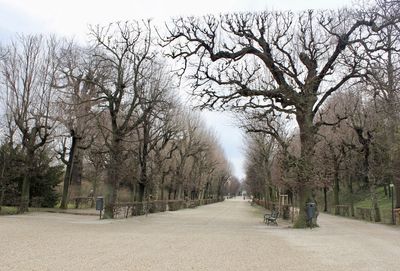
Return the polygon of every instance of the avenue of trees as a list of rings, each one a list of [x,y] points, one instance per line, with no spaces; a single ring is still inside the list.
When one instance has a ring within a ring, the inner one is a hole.
[[[62,183],[61,208],[67,208],[70,195],[85,197],[92,190],[91,195],[105,195],[105,217],[112,217],[114,204],[120,201],[119,191],[130,191],[128,200],[140,202],[150,198],[159,200],[221,198],[224,184],[230,176],[230,168],[214,135],[205,128],[198,115],[182,105],[176,95],[177,89],[176,81],[169,69],[165,59],[159,56],[150,24],[142,22],[124,23],[114,23],[104,27],[98,26],[90,28],[90,43],[83,46],[68,40],[38,35],[20,35],[1,47],[0,78],[3,117],[2,122],[1,154],[0,205],[7,204],[18,205],[19,212],[26,212],[33,202],[41,200],[40,206],[53,207],[59,201],[56,186]]]
[[[213,58],[231,58],[235,63],[240,59],[245,62],[245,56],[249,54],[261,59],[262,64],[251,71],[246,65],[246,72],[240,70],[242,75],[247,74],[248,84],[243,84],[243,80],[231,82],[237,85],[236,91],[223,97],[224,101],[236,101],[238,97],[248,96],[247,101],[233,104],[234,108],[243,107],[243,128],[248,131],[247,166],[247,184],[257,197],[276,200],[277,191],[289,195],[289,202],[295,194],[300,210],[300,216],[295,225],[300,227],[304,226],[304,213],[305,201],[313,201],[321,193],[325,195],[325,204],[318,202],[320,210],[326,209],[326,192],[333,189],[333,207],[342,204],[339,191],[346,191],[352,196],[356,190],[369,191],[375,220],[380,222],[381,218],[377,197],[377,188],[382,187],[389,193],[389,184],[394,184],[396,207],[400,207],[400,176],[398,170],[399,154],[399,54],[400,50],[399,13],[399,2],[382,0],[367,9],[315,12],[309,11],[296,15],[288,13],[253,15],[247,18],[227,18],[228,29],[235,35],[241,37],[244,44],[240,50],[222,51]],[[265,80],[255,79],[255,73],[266,73]],[[253,19],[257,28],[248,29],[247,23]],[[266,23],[273,25],[274,31],[267,31]],[[354,216],[354,206],[350,195],[351,212]],[[265,165],[264,171],[254,170]]]
[[[277,182],[288,185],[297,196],[300,212],[294,226],[302,227],[306,225],[305,202],[312,201],[321,179],[316,165],[317,151],[321,144],[321,138],[333,143],[329,135],[321,136],[330,127],[334,129],[345,118],[356,136],[350,145],[355,145],[353,149],[344,151],[347,156],[358,151],[364,155],[362,174],[372,191],[382,176],[372,170],[373,147],[372,121],[347,115],[355,110],[372,112],[370,99],[392,95],[387,101],[394,103],[391,107],[381,103],[382,108],[389,108],[392,120],[386,124],[393,130],[390,141],[395,144],[396,124],[398,118],[395,81],[397,53],[396,40],[398,36],[399,5],[397,1],[382,0],[359,8],[315,11],[311,10],[295,13],[290,11],[229,14],[219,16],[191,17],[176,18],[168,28],[168,37],[163,40],[169,47],[169,56],[181,60],[182,66],[180,71],[188,77],[192,84],[193,95],[198,97],[201,108],[233,110],[243,115],[248,122],[243,125],[247,131],[264,134],[250,137],[247,177],[253,184],[253,190],[262,193],[269,189],[271,165],[284,167]],[[358,107],[345,111],[335,111],[334,97],[341,98],[352,93],[359,96]],[[296,147],[286,138],[288,121],[297,127]],[[380,162],[386,165],[396,183],[396,191],[400,191],[400,186],[394,175],[396,154],[388,156],[391,163]],[[281,161],[273,161],[272,157],[276,158],[279,152]],[[339,130],[332,130],[331,134],[341,134]],[[260,175],[260,181],[256,180],[254,175]],[[386,120],[389,116],[381,115]]]
[[[340,204],[339,190],[345,185],[351,192],[355,185],[370,190],[376,215],[379,219],[379,208],[376,203],[376,187],[395,183],[396,206],[400,208],[400,176],[397,169],[400,162],[398,94],[399,64],[399,2],[390,0],[379,0],[351,9],[294,12],[286,11],[270,11],[174,18],[163,27],[155,28],[148,22],[113,23],[107,26],[91,26],[90,43],[83,45],[54,37],[34,36],[19,36],[0,48],[0,77],[3,118],[0,188],[1,192],[0,204],[10,195],[18,196],[19,212],[26,211],[33,194],[32,189],[48,173],[59,181],[48,181],[53,188],[60,180],[60,165],[65,165],[61,206],[66,209],[71,185],[79,192],[83,180],[90,182],[95,193],[101,184],[106,200],[106,216],[111,217],[121,189],[129,190],[132,201],[142,201],[151,196],[158,199],[170,199],[220,197],[228,182],[238,184],[231,179],[229,166],[213,134],[206,130],[198,117],[180,104],[177,98],[178,83],[191,91],[199,109],[229,110],[237,113],[242,128],[248,133],[246,183],[253,195],[272,201],[276,190],[287,193],[300,210],[295,226],[306,227],[305,203],[314,200],[317,192],[334,188],[335,206]]]

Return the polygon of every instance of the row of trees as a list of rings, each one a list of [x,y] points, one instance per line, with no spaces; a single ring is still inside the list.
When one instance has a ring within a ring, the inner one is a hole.
[[[377,121],[387,125],[389,149],[395,150],[398,118],[397,105],[397,80],[399,9],[398,1],[378,0],[353,9],[294,12],[273,12],[243,13],[214,16],[176,18],[157,30],[165,54],[175,60],[178,73],[189,85],[201,108],[237,111],[245,121],[243,127],[249,132],[262,134],[252,137],[249,149],[248,178],[260,174],[270,186],[277,185],[270,181],[275,176],[296,195],[301,212],[295,226],[305,227],[305,203],[313,199],[316,189],[320,187],[321,171],[316,165],[318,154],[335,142],[330,135],[348,130],[338,130],[337,125],[344,121],[355,136],[353,141],[345,139],[345,155],[361,152],[364,158],[362,175],[372,184],[381,177],[370,171],[373,136],[372,132],[360,124],[371,122],[355,118],[357,110],[386,112],[387,121]],[[52,131],[61,130],[61,123],[70,130],[72,156],[62,159],[68,164],[66,178],[72,180],[86,160],[79,158],[82,153],[99,153],[98,166],[106,168],[107,175],[104,179],[107,193],[106,214],[110,214],[119,187],[126,179],[132,180],[125,169],[131,170],[137,181],[131,189],[140,201],[145,197],[153,173],[149,170],[152,163],[161,157],[171,157],[168,152],[180,146],[200,146],[192,142],[186,142],[187,128],[170,133],[166,127],[176,127],[176,113],[168,91],[173,80],[165,68],[165,61],[156,56],[160,49],[153,44],[152,29],[148,23],[121,23],[91,29],[91,46],[84,48],[74,45],[62,46],[54,39],[43,40],[39,37],[23,39],[22,53],[16,44],[2,50],[2,79],[7,103],[6,118],[10,122],[8,136],[17,132],[27,157],[32,157],[46,146]],[[193,168],[186,162],[174,164],[176,194],[188,193],[181,174],[184,167],[213,177],[213,183],[221,183],[228,177],[226,164],[213,147],[202,151],[206,166],[200,166],[198,158]],[[397,194],[400,190],[400,185],[395,177],[396,151],[383,152],[387,157],[390,180],[395,182]],[[270,188],[261,182],[255,182],[259,188],[253,190],[266,195]],[[22,192],[21,210],[26,209],[27,196]],[[26,166],[27,177],[34,167],[27,159]],[[346,107],[340,106],[342,101],[357,101]],[[136,157],[137,163],[129,164],[127,157]],[[211,137],[207,137],[208,147],[213,145]],[[174,157],[183,157],[179,151],[174,151]],[[61,148],[60,156],[65,158],[65,148]],[[62,123],[56,116],[66,116]],[[298,131],[293,133],[293,123]],[[196,129],[196,134],[205,134]]]
[[[380,0],[352,9],[328,10],[316,11],[310,10],[298,13],[289,12],[269,12],[230,14],[218,16],[179,18],[174,20],[164,41],[170,47],[170,56],[183,61],[182,73],[188,74],[193,83],[193,94],[198,96],[202,108],[223,109],[236,111],[244,115],[244,119],[249,120],[243,125],[248,132],[258,132],[264,135],[251,140],[260,143],[256,149],[267,153],[277,153],[272,145],[278,145],[282,159],[279,163],[266,159],[264,154],[249,155],[248,178],[252,180],[260,194],[264,189],[264,185],[260,185],[251,177],[260,173],[267,183],[273,169],[266,169],[261,173],[260,169],[274,164],[282,166],[284,171],[280,173],[282,182],[288,182],[287,174],[295,175],[293,189],[297,196],[300,214],[294,226],[306,227],[306,202],[313,200],[317,188],[316,147],[320,141],[320,134],[325,126],[333,127],[348,116],[339,114],[332,118],[325,116],[330,112],[328,104],[335,93],[340,96],[347,92],[359,92],[360,87],[374,88],[377,93],[389,93],[388,86],[392,87],[392,94],[397,91],[394,78],[395,59],[388,61],[398,50],[396,39],[399,23],[399,1]],[[296,125],[298,138],[296,151],[292,150],[285,134],[292,129]],[[389,98],[393,103],[391,116],[395,116],[397,106],[396,99]],[[363,130],[359,141],[369,141],[367,132]],[[394,171],[393,163],[397,160],[392,154],[390,170]],[[395,179],[396,191],[400,191],[400,185]],[[392,76],[384,68],[391,66]],[[392,131],[397,131],[395,124],[391,122]],[[364,82],[364,85],[354,86]]]
[[[300,217],[295,225],[304,227],[305,201],[314,200],[317,192],[333,188],[334,194],[334,205],[340,205],[339,190],[344,185],[351,194],[355,187],[370,191],[376,221],[381,220],[376,194],[376,186],[394,183],[396,195],[396,206],[400,208],[400,179],[397,168],[400,157],[398,140],[400,119],[399,104],[399,37],[399,1],[379,0],[368,8],[349,10],[315,12],[309,11],[296,15],[281,13],[271,13],[234,20],[231,30],[237,36],[248,41],[239,53],[229,55],[235,60],[248,54],[253,54],[264,62],[265,66],[248,72],[247,84],[237,81],[238,90],[230,96],[251,97],[247,102],[234,105],[246,108],[243,118],[245,122],[244,129],[249,132],[249,148],[247,154],[247,183],[254,194],[265,198],[275,194],[266,192],[272,187],[286,194],[299,196]],[[267,72],[263,77],[254,77],[258,71]],[[249,28],[250,21],[255,21],[257,28]],[[253,170],[264,165],[265,172]],[[293,129],[293,124],[297,124],[297,129]],[[351,202],[353,215],[355,208]],[[271,27],[266,27],[267,21]]]
[[[112,217],[114,204],[118,201],[118,192],[123,188],[130,191],[132,201],[142,201],[151,197],[155,199],[172,199],[221,197],[223,186],[230,175],[229,166],[214,135],[205,129],[198,115],[187,110],[176,97],[177,86],[165,59],[157,55],[159,51],[149,23],[112,23],[105,27],[96,26],[90,29],[90,43],[84,46],[70,41],[44,36],[19,36],[0,49],[0,78],[3,116],[2,145],[1,205],[5,199],[18,197],[19,212],[26,212],[39,182],[34,181],[40,176],[53,179],[47,182],[52,190],[60,181],[60,174],[47,175],[49,170],[60,164],[65,164],[61,208],[67,208],[71,183],[79,189],[83,180],[90,181],[94,194],[99,194],[98,189],[101,185],[106,200],[105,217]]]

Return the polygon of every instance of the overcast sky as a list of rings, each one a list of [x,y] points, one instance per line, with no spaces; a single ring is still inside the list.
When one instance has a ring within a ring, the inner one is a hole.
[[[166,20],[171,17],[182,15],[194,15],[215,14],[242,11],[258,11],[266,9],[281,10],[301,10],[306,9],[337,8],[351,5],[352,0],[230,0],[144,0],[62,0],[0,0],[0,41],[5,42],[16,33],[54,33],[61,36],[72,36],[80,40],[85,40],[89,24],[105,24],[109,22],[151,18],[159,22]],[[233,167],[235,175],[241,179],[245,176],[243,166],[243,139],[240,131],[227,114],[208,112],[203,112],[203,116],[207,124],[216,131],[227,156]]]

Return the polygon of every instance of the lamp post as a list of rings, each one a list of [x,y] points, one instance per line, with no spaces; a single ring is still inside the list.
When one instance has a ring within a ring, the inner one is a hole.
[[[391,207],[392,211],[392,224],[395,225],[394,207],[394,199],[393,188],[394,186],[392,182],[389,186],[391,191],[391,201],[392,207],[391,205],[392,209]]]

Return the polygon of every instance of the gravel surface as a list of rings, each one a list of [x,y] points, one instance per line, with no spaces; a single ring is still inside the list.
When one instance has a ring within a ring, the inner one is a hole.
[[[120,220],[100,220],[93,216],[79,216],[66,214],[34,213],[24,215],[0,217],[0,270],[109,270],[113,271],[124,270],[287,270],[400,270],[400,228],[376,224],[320,214],[320,228],[299,230],[290,229],[287,224],[279,220],[279,226],[267,226],[262,223],[263,211],[258,207],[251,207],[248,202],[238,199],[192,209],[157,214]]]

